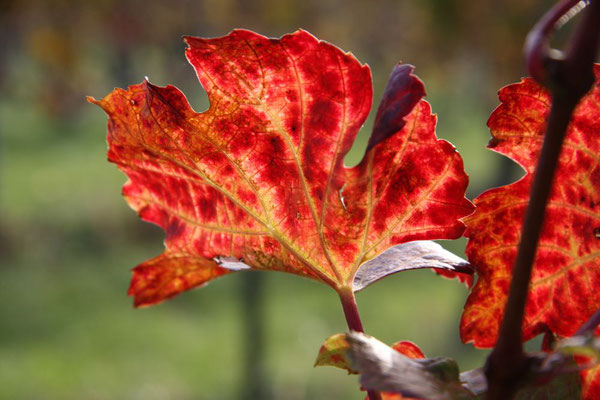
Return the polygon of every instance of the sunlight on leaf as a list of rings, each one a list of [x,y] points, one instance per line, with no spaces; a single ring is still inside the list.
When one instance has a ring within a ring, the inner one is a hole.
[[[571,336],[600,306],[600,271],[597,267],[600,257],[600,164],[598,154],[600,147],[600,90],[597,86],[584,98],[575,111],[563,147],[534,266],[523,331],[523,341],[528,340],[548,329],[559,336]],[[466,219],[468,243],[466,252],[479,277],[467,302],[461,324],[461,336],[465,342],[471,342],[478,347],[493,347],[505,304],[524,213],[529,197],[529,190],[542,141],[550,102],[549,94],[530,79],[525,79],[521,83],[508,86],[500,91],[501,104],[494,112],[488,121],[493,137],[489,147],[520,163],[526,171],[526,175],[516,183],[487,191],[474,200],[478,210]],[[595,66],[596,75],[600,76],[600,66]]]
[[[235,30],[225,37],[209,39],[188,37],[186,54],[209,98],[210,108],[201,114],[192,110],[183,94],[173,86],[158,87],[147,82],[116,90],[100,101],[90,99],[108,113],[108,158],[130,177],[122,192],[141,218],[165,229],[165,263],[153,262],[153,268],[169,270],[180,268],[169,258],[172,253],[179,255],[184,270],[185,257],[200,260],[210,271],[206,276],[223,274],[226,269],[214,264],[211,260],[236,260],[255,269],[284,271],[321,281],[340,292],[350,290],[359,267],[392,246],[415,240],[460,238],[465,227],[459,219],[473,212],[471,203],[464,198],[467,181],[460,156],[451,144],[435,137],[435,120],[428,103],[421,99],[425,92],[409,65],[396,65],[376,118],[370,149],[357,167],[347,168],[342,163],[371,108],[372,87],[370,70],[353,56],[301,30],[274,40],[246,30]],[[129,294],[143,297],[135,285]],[[173,280],[171,273],[153,275]],[[151,285],[170,285],[155,279]],[[188,284],[179,286],[183,291],[195,285]],[[166,297],[154,296],[153,303]]]

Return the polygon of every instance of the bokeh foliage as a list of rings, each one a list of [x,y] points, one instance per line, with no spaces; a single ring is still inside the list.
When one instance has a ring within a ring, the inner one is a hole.
[[[206,99],[183,53],[182,35],[219,36],[238,26],[276,37],[300,27],[354,54],[373,68],[376,105],[390,71],[398,60],[413,64],[425,83],[433,109],[439,116],[438,135],[453,142],[465,158],[466,170],[471,176],[470,197],[522,173],[483,147],[490,136],[484,122],[497,103],[496,89],[523,76],[520,47],[527,30],[551,1],[383,0],[256,0],[149,1],[0,0],[0,277],[0,399],[136,399],[238,399],[243,347],[239,290],[244,274],[233,275],[155,308],[134,311],[126,294],[130,267],[161,252],[161,230],[139,221],[118,194],[125,177],[105,161],[105,114],[84,101],[85,94],[101,98],[115,86],[124,87],[148,77],[155,84],[171,83],[181,88],[198,111],[207,108]],[[355,380],[337,371],[311,367],[320,344],[328,335],[346,329],[337,299],[325,287],[284,274],[265,275],[266,362],[269,390],[276,399],[360,398]],[[484,355],[458,342],[458,320],[467,289],[423,271],[405,273],[378,283],[358,296],[366,329],[371,334],[390,343],[405,339],[417,341],[428,355],[454,355],[465,369],[478,365]],[[356,163],[364,147],[365,130],[347,162]],[[449,245],[460,254],[464,240]]]

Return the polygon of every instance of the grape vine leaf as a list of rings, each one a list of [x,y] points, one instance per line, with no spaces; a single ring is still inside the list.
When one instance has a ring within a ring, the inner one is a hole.
[[[174,252],[167,252],[136,266],[131,282],[128,294],[134,296],[134,305],[140,306],[153,304],[174,296],[181,292],[198,286],[230,272],[228,269],[222,268],[212,260],[190,254],[178,254]]]
[[[349,353],[351,345],[348,340],[348,334],[344,333],[340,333],[331,336],[325,340],[318,353],[315,366],[331,366],[346,370],[350,374],[358,374],[359,372],[352,369],[349,357]],[[408,358],[417,359],[425,359],[424,355],[418,346],[412,342],[408,341],[398,341],[389,348],[373,338],[365,336],[367,340],[371,341],[377,345],[383,346],[385,354],[389,356],[390,348]],[[412,400],[412,398],[406,397],[399,393],[385,392],[380,392],[382,400]],[[368,395],[365,400],[369,400]],[[365,390],[363,386],[362,390]]]
[[[421,350],[417,345],[412,342],[408,341],[400,341],[393,344],[391,348],[395,350],[399,353],[407,357],[414,359],[424,359],[425,356]],[[406,397],[399,393],[385,392],[380,392],[382,400],[420,400],[415,398]],[[368,396],[364,400],[369,400]]]
[[[395,350],[399,353],[407,357],[414,359],[424,359],[425,356],[421,350],[417,345],[412,342],[408,341],[400,341],[393,344],[391,348]],[[414,398],[406,397],[399,393],[385,392],[380,392],[382,400],[420,400]],[[369,400],[367,397],[365,400]]]
[[[567,132],[548,205],[533,270],[523,329],[523,341],[548,330],[562,337],[571,336],[600,306],[600,270],[598,266],[600,259],[600,147],[600,65],[594,67],[597,82],[576,108]],[[511,277],[511,272],[522,227],[522,220],[528,201],[531,182],[541,146],[551,99],[548,92],[530,79],[524,79],[519,83],[507,86],[498,92],[501,103],[487,121],[493,137],[489,145],[491,149],[505,155],[519,163],[526,171],[525,176],[517,182],[485,192],[474,200],[477,208],[474,214],[466,218],[468,243],[466,251],[468,259],[478,275],[478,279],[467,301],[461,321],[461,336],[464,342],[471,342],[478,347],[492,347],[496,341]]]
[[[575,361],[579,364],[582,369],[580,373],[582,396],[582,400],[592,400],[600,398],[600,327],[596,327],[595,331],[576,335],[572,337],[561,340],[558,345],[559,351],[569,354],[575,355]]]
[[[358,374],[358,372],[352,369],[350,365],[350,361],[347,356],[347,353],[350,347],[345,333],[338,333],[327,338],[319,350],[314,366],[331,366],[346,370],[350,374]]]
[[[393,348],[370,336],[357,332],[350,332],[346,336],[349,347],[347,354],[352,369],[360,372],[360,382],[367,389],[380,391],[386,393],[393,399],[392,394],[400,394],[405,397],[396,398],[420,398],[432,400],[464,400],[474,398],[474,394],[461,383],[458,366],[455,360],[446,357],[424,358],[422,352],[412,343],[401,342]]]
[[[487,394],[487,381],[483,367],[461,373],[455,360],[445,357],[426,358],[422,352],[414,343],[405,341],[398,342],[390,347],[370,336],[356,332],[346,334],[337,334],[327,338],[321,348],[315,365],[328,365],[347,370],[350,373],[360,373],[362,386],[376,390],[381,390],[382,400],[413,399],[417,396],[447,400],[466,399],[485,399]],[[591,400],[596,398],[597,392],[589,392],[596,389],[588,385],[589,397],[581,397],[582,391],[577,366],[571,356],[575,355],[581,358],[580,365],[590,366],[590,356],[593,362],[597,361],[600,347],[600,339],[580,336],[558,341],[558,351],[530,353],[530,369],[514,399],[520,400],[543,399],[563,400],[578,399]],[[583,371],[583,381],[596,379],[594,369]]]
[[[580,373],[581,377],[582,391],[582,400],[594,400],[600,398],[600,365],[593,366],[595,367],[582,370]]]
[[[348,357],[348,352],[350,348],[350,344],[346,333],[338,333],[327,338],[320,348],[315,362],[315,366],[331,366],[346,370],[350,374],[358,374],[358,372],[352,369]],[[419,359],[426,358],[417,345],[409,341],[398,341],[390,347],[407,357],[415,359]]]
[[[224,37],[208,39],[186,36],[186,55],[208,95],[210,106],[204,113],[195,112],[177,87],[156,87],[147,81],[124,90],[118,88],[101,100],[90,99],[108,113],[108,158],[130,177],[122,193],[141,218],[161,226],[166,233],[164,254],[135,268],[130,293],[138,306],[152,304],[229,272],[222,258],[256,269],[285,271],[324,282],[338,291],[350,290],[359,267],[392,246],[414,240],[455,239],[464,233],[462,218],[472,212],[472,204],[463,197],[467,182],[461,158],[452,145],[435,137],[435,118],[425,100],[423,85],[412,73],[413,67],[399,64],[394,70],[376,118],[368,152],[360,164],[348,169],[342,163],[371,107],[372,87],[369,67],[358,62],[355,57],[301,30],[272,40],[247,30],[236,30]]]

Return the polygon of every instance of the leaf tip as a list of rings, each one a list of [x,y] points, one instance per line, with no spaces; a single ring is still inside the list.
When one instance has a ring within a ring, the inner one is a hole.
[[[100,105],[100,101],[96,99],[92,96],[86,96],[86,101],[92,104]]]
[[[493,149],[498,146],[501,142],[501,140],[500,139],[496,137],[492,137],[488,142],[486,146],[489,149]]]
[[[409,64],[402,64],[400,61],[393,69],[385,88],[382,100],[378,109],[372,133],[367,148],[367,152],[375,146],[403,128],[405,124],[405,118],[426,94],[424,84],[413,72],[415,67]]]
[[[324,366],[331,366],[346,370],[350,374],[357,374],[358,372],[353,370],[350,365],[347,355],[350,346],[347,338],[347,334],[343,333],[338,333],[327,338],[320,348],[313,367]]]

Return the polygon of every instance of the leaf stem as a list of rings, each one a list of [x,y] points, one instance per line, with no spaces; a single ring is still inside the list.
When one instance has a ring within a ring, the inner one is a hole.
[[[537,165],[531,190],[531,198],[527,209],[517,255],[513,269],[513,276],[497,343],[487,361],[486,374],[488,381],[488,400],[508,400],[512,399],[530,365],[530,360],[523,351],[522,340],[522,327],[532,270],[540,234],[544,221],[545,211],[562,145],[571,116],[578,102],[594,83],[593,62],[597,52],[600,33],[600,0],[591,0],[575,33],[565,56],[556,52],[551,52],[548,46],[548,37],[562,16],[571,10],[574,3],[572,0],[563,0],[539,21],[528,37],[525,49],[528,66],[531,74],[552,91],[552,104],[539,160]]]
[[[364,331],[357,305],[354,293],[351,287],[346,287],[339,290],[338,292],[348,327],[352,331],[364,333]],[[369,390],[367,392],[368,396],[368,400],[382,400],[379,391]]]
[[[339,294],[344,313],[348,327],[351,330],[359,332],[364,333],[364,331],[357,306],[353,290],[349,288],[340,290]]]

